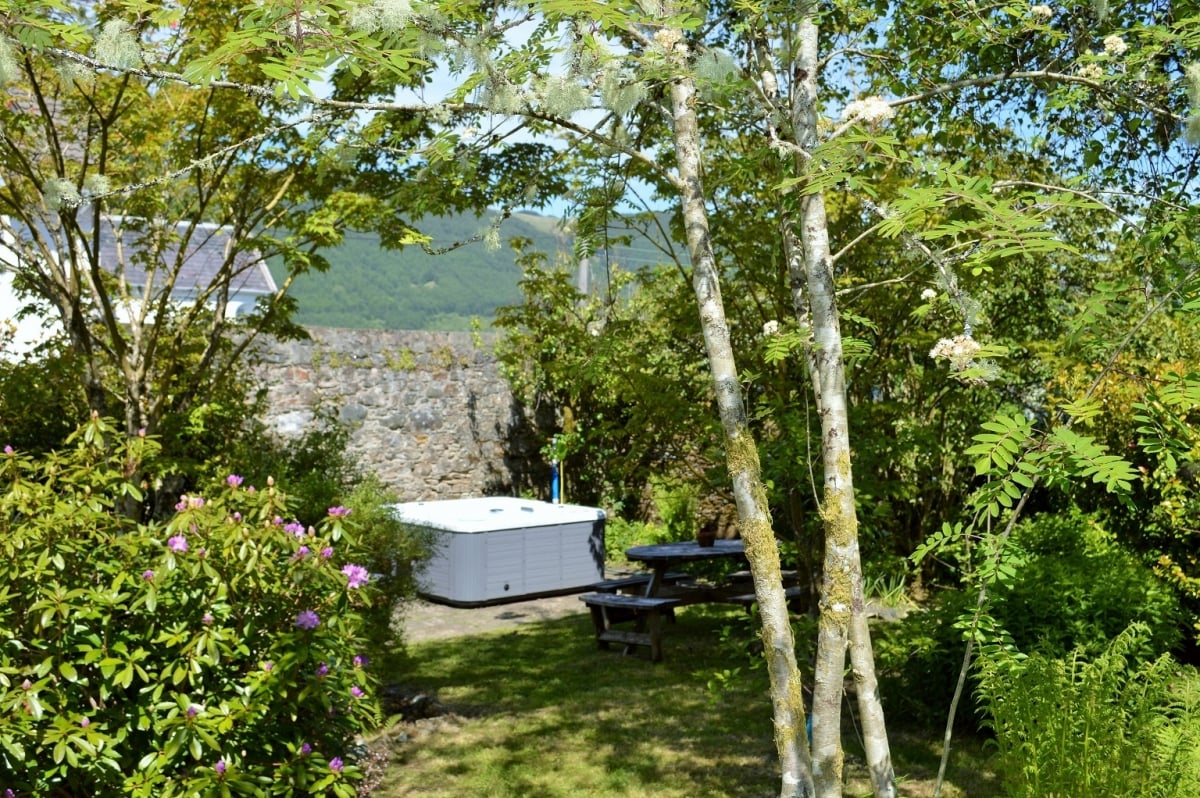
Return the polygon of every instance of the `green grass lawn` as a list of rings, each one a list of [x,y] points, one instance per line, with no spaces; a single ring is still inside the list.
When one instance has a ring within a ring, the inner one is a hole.
[[[495,634],[429,642],[412,646],[405,671],[389,681],[434,695],[447,710],[443,717],[412,723],[397,719],[384,726],[371,745],[390,760],[375,797],[419,796],[569,797],[592,796],[686,798],[779,795],[765,671],[754,667],[744,613],[724,608],[695,606],[683,609],[664,637],[665,662],[654,666],[644,656],[597,650],[589,618],[584,614]],[[893,754],[903,796],[930,796],[937,767],[939,731],[904,728],[899,719],[891,719]],[[989,774],[979,741],[957,741],[949,782],[942,795],[988,798],[1002,794]],[[846,715],[848,796],[870,794],[850,714]]]

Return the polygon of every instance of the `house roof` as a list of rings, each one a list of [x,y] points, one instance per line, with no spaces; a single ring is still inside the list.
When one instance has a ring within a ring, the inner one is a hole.
[[[226,227],[205,223],[180,222],[174,225],[176,235],[162,246],[159,260],[166,267],[173,267],[186,240],[180,271],[175,284],[175,292],[197,292],[211,285],[220,273],[226,261],[228,249],[232,246],[230,230]],[[102,217],[98,252],[101,265],[111,270],[117,262],[123,262],[126,281],[131,285],[144,286],[147,278],[145,258],[138,257],[139,243],[151,231],[143,231],[137,222],[126,223],[119,217]],[[230,282],[231,291],[259,295],[272,293],[278,290],[265,261],[256,250],[236,252],[233,262],[233,277]],[[125,250],[123,259],[119,257],[119,245]]]

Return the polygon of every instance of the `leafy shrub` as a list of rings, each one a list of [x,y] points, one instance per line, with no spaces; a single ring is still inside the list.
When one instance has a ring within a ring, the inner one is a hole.
[[[124,439],[104,420],[95,418],[67,441],[70,448],[37,461],[8,450],[0,458],[0,724],[0,785],[20,796],[354,795],[361,772],[355,764],[354,738],[379,717],[370,677],[357,647],[379,592],[367,579],[365,555],[342,509],[333,508],[315,529],[288,522],[285,496],[270,483],[257,490],[231,474],[222,490],[206,497],[184,496],[168,523],[139,523],[120,510],[126,501],[142,499],[136,475],[151,462],[158,444],[143,438]]]
[[[44,452],[59,446],[75,428],[75,420],[86,416],[86,398],[81,387],[83,382],[77,360],[68,354],[49,351],[38,357],[26,356],[19,361],[0,360],[0,433],[6,443],[25,451]]]
[[[1149,634],[1139,637],[1146,644],[1142,656],[1148,659],[1174,647],[1181,640],[1182,616],[1175,594],[1150,571],[1119,545],[1096,520],[1073,509],[1062,513],[1042,514],[1020,525],[1012,537],[1018,549],[1024,552],[1025,562],[1019,566],[1015,580],[996,587],[992,614],[1009,633],[1021,651],[1039,650],[1058,657],[1080,646],[1096,654],[1134,621],[1144,623]]]
[[[689,540],[695,539],[698,527],[697,513],[700,494],[700,486],[694,483],[672,478],[658,477],[651,481],[653,502],[657,513],[666,531],[667,539],[672,541]]]
[[[294,438],[276,435],[260,424],[254,425],[227,449],[227,462],[212,461],[221,466],[234,468],[249,480],[262,483],[269,475],[288,487],[291,512],[298,521],[307,526],[315,523],[324,516],[328,507],[347,503],[346,497],[364,477],[348,450],[351,428],[339,420],[331,409],[318,409],[314,421]]]
[[[945,721],[964,654],[964,633],[959,621],[974,608],[974,598],[962,591],[948,589],[941,592],[923,611],[912,613],[898,622],[880,625],[872,630],[873,647],[881,682],[881,692],[889,715],[909,717],[915,723],[935,728]],[[971,711],[958,711],[955,724],[961,729],[968,730],[974,728],[975,720]]]
[[[1149,659],[1168,650],[1179,640],[1180,614],[1172,592],[1134,558],[1118,546],[1094,519],[1073,510],[1054,514],[1043,514],[1021,524],[1012,537],[1017,551],[1014,578],[992,587],[988,616],[983,620],[989,629],[1002,629],[1018,650],[1028,653],[1036,651],[1051,657],[1063,656],[1079,645],[1094,655],[1132,623],[1144,623],[1148,633],[1139,637],[1140,659]],[[898,683],[883,691],[893,711],[915,716],[927,722],[944,721],[963,659],[965,634],[977,603],[974,591],[942,590],[925,610],[880,630],[875,649],[883,673]],[[957,722],[964,726],[974,723],[972,712],[959,711]]]
[[[388,506],[399,498],[388,490],[378,478],[372,475],[361,480],[346,499],[346,503],[351,509],[359,548],[363,553],[358,561],[366,566],[373,576],[372,584],[378,595],[370,607],[362,611],[365,619],[363,646],[382,672],[392,671],[402,642],[401,610],[404,601],[415,597],[417,589],[416,573],[418,564],[428,557],[434,546],[434,533],[427,528],[405,524],[398,520]]]
[[[1137,652],[1149,645],[1150,631],[1137,623],[1111,641],[1093,660],[1082,646],[1062,658],[1039,655],[1025,657],[1001,651],[981,664],[981,695],[998,750],[997,765],[1011,795],[1032,798],[1051,795],[1074,796],[1183,798],[1200,794],[1200,674],[1181,667],[1165,656],[1138,664]]]
[[[660,542],[665,539],[665,531],[661,526],[641,521],[630,521],[614,516],[608,516],[605,525],[605,539],[606,561],[613,563],[625,563],[625,550],[633,546],[650,544]]]

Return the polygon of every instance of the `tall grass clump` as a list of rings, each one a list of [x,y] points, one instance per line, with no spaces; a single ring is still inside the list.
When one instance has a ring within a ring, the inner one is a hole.
[[[1010,795],[1025,798],[1056,796],[1190,798],[1200,794],[1200,678],[1194,669],[1181,666],[1166,655],[1149,661],[1138,659],[1150,635],[1146,625],[1136,623],[1113,639],[1099,654],[1089,659],[1083,646],[1065,656],[1023,655],[999,647],[980,663],[978,695],[985,722],[995,732],[996,764]]]

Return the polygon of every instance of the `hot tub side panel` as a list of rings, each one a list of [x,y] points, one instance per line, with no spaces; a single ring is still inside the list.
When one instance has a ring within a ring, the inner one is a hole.
[[[594,521],[566,523],[560,525],[496,530],[465,534],[434,529],[438,546],[421,574],[421,591],[430,599],[454,604],[475,605],[517,600],[534,596],[578,590],[602,579],[604,572],[604,521],[602,517]]]

